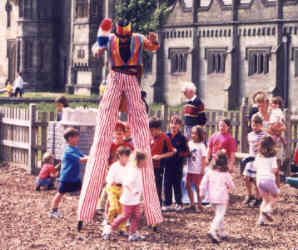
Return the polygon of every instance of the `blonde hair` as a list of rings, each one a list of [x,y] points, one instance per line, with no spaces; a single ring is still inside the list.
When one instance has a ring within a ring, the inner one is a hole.
[[[55,159],[54,158],[53,154],[49,152],[47,152],[43,155],[42,159],[42,163],[51,163],[51,160]]]

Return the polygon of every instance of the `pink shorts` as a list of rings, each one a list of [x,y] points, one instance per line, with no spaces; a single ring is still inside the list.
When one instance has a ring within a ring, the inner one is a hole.
[[[203,176],[202,174],[197,174],[187,173],[186,179],[186,183],[188,184],[192,184],[196,185],[200,184],[201,181]]]
[[[260,195],[269,194],[274,195],[278,195],[280,192],[279,188],[277,186],[275,181],[273,180],[267,179],[269,180],[263,179],[265,180],[260,180],[258,184],[258,188]]]

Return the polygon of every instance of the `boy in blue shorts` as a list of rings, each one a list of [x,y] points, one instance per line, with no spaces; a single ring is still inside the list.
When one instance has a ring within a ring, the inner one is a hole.
[[[68,144],[64,152],[62,159],[62,169],[60,173],[60,183],[58,191],[53,200],[52,208],[49,215],[52,218],[61,218],[62,216],[58,211],[58,207],[61,200],[65,193],[69,193],[79,191],[82,185],[80,178],[80,171],[81,167],[80,163],[84,163],[88,161],[88,157],[83,155],[76,146],[78,144],[79,136],[79,131],[73,128],[67,128],[64,133],[64,137]]]

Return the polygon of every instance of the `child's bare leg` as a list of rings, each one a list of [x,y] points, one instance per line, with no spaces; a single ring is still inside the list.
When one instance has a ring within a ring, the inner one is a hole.
[[[276,184],[278,187],[279,189],[280,187],[280,175],[281,161],[279,158],[277,161],[278,169],[279,170],[275,173],[276,179]]]
[[[249,198],[250,197],[252,196],[252,187],[250,179],[250,177],[246,176],[244,177],[245,183],[245,184]]]
[[[58,193],[57,193],[54,198],[53,201],[52,206],[52,210],[57,210],[60,202],[64,194]]]
[[[192,184],[188,182],[186,184],[186,188],[190,201],[190,205],[193,206],[194,206],[194,200],[192,188]]]
[[[200,186],[201,185],[197,184],[196,183],[195,188],[197,194],[197,198],[198,204],[197,205],[200,210],[204,209],[203,208],[202,205],[202,201],[200,195]]]
[[[260,195],[256,182],[256,181],[255,177],[252,182],[254,184],[255,188],[256,196],[255,194],[256,198],[256,199],[260,199],[261,198]]]
[[[272,208],[273,209],[278,201],[279,201],[280,196],[278,193],[277,195],[273,195],[271,199],[270,204]]]

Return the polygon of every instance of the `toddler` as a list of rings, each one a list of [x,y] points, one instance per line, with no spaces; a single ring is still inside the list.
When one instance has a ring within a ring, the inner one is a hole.
[[[50,153],[48,152],[44,154],[42,161],[42,168],[37,179],[36,191],[40,191],[40,188],[43,187],[47,188],[48,190],[53,189],[55,188],[54,184],[55,180],[59,173],[56,169],[56,168],[60,167],[58,165],[55,169],[54,163],[54,156]]]
[[[276,177],[275,175],[278,170],[278,164],[277,166],[275,143],[271,136],[265,136],[261,142],[260,146],[259,153],[256,158],[255,163],[257,173],[256,176],[257,184],[260,194],[263,199],[263,201],[260,207],[260,213],[258,221],[258,225],[262,226],[265,222],[265,218],[270,221],[273,221],[272,212],[274,206],[278,200],[280,191],[276,183]]]
[[[224,217],[226,213],[228,207],[229,199],[229,191],[234,188],[234,185],[231,174],[229,172],[228,158],[224,149],[217,152],[213,169],[209,170],[204,177],[200,186],[201,190],[201,196],[203,197],[204,193],[209,189],[209,200],[212,205],[215,209],[215,216],[211,224],[208,236],[212,241],[214,243],[219,243],[221,239],[223,239],[227,237],[224,231]]]

